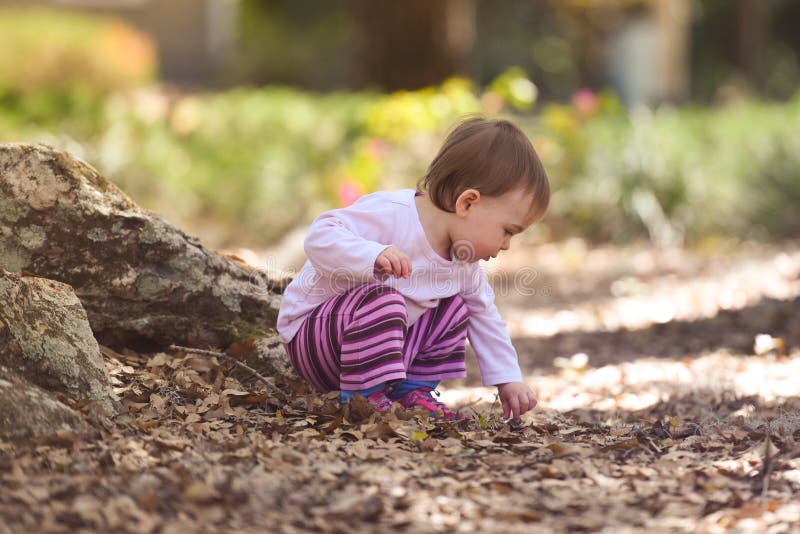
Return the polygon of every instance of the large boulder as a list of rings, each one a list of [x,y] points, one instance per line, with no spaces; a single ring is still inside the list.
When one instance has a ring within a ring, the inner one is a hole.
[[[74,156],[45,145],[0,144],[0,267],[15,272],[23,271],[70,284],[83,305],[96,338],[103,344],[111,346],[165,347],[173,343],[198,347],[226,346],[233,342],[272,334],[282,291],[288,280],[273,280],[263,272],[211,251],[156,214],[140,208],[126,195],[89,165]]]

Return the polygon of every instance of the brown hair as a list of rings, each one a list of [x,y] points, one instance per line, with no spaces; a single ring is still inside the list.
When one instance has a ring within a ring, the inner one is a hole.
[[[464,190],[474,188],[484,195],[492,197],[500,196],[521,186],[532,195],[530,210],[534,221],[541,219],[548,207],[550,194],[549,182],[543,166],[528,137],[515,125],[508,120],[487,119],[479,115],[472,115],[466,117],[451,130],[427,171],[417,182],[417,190],[423,192],[427,190],[434,205],[445,211],[454,212],[455,201]]]

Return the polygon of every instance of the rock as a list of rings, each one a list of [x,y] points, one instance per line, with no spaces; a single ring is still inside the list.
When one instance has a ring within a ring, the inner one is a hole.
[[[303,382],[290,363],[282,344],[277,335],[266,338],[261,338],[254,341],[251,350],[241,356],[240,360],[264,376],[273,377],[276,384],[280,387]],[[252,383],[252,378],[246,373],[236,369],[231,375],[245,383]]]
[[[98,345],[90,329],[86,314],[71,287],[59,282],[35,277],[25,277],[0,269],[0,393],[0,439],[17,440],[46,436],[62,429],[83,430],[87,428],[80,414],[59,400],[60,397],[98,415],[109,416],[117,413],[119,406],[110,384]]]
[[[17,441],[51,435],[62,429],[83,431],[87,428],[79,414],[54,398],[50,393],[22,378],[5,366],[0,365],[0,440]]]
[[[272,335],[282,292],[288,280],[273,280],[263,272],[206,249],[196,238],[188,236],[156,214],[140,208],[126,195],[89,165],[69,154],[45,145],[0,144],[0,267],[16,272],[25,271],[69,284],[83,305],[96,338],[103,344],[114,347],[163,348],[173,343],[199,347],[224,347],[235,341]]]
[[[86,314],[71,288],[61,282],[33,277],[23,277],[0,269],[0,300],[3,304],[0,310],[0,364],[14,371],[19,377],[48,391],[60,392],[77,401],[94,403],[97,409],[106,415],[115,414],[118,408],[98,345],[90,329]]]

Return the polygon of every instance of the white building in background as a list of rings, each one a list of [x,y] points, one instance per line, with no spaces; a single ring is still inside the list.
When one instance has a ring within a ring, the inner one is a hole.
[[[203,84],[213,81],[220,69],[235,51],[237,22],[239,9],[238,0],[0,0],[0,7],[50,7],[82,12],[113,16],[150,35],[158,49],[160,76],[163,80],[190,84],[194,83]]]

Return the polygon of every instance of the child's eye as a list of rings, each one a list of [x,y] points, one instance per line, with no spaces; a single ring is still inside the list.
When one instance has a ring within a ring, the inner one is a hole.
[[[509,230],[505,230],[505,233],[509,236],[513,236],[513,232]]]

